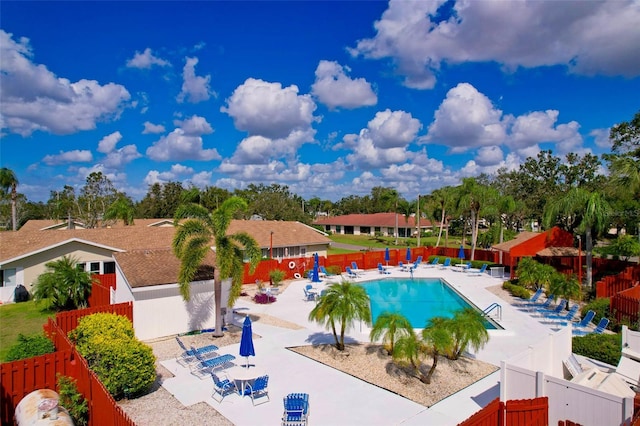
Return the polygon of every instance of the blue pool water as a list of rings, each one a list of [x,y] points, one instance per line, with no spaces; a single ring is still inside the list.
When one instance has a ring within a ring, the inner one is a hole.
[[[396,278],[388,278],[364,282],[362,284],[370,298],[372,319],[374,324],[379,314],[385,311],[399,312],[407,318],[414,328],[424,328],[429,319],[436,316],[451,317],[455,311],[469,307],[476,309],[465,300],[444,281],[438,278],[422,279]],[[486,322],[486,329],[496,329],[492,323]]]

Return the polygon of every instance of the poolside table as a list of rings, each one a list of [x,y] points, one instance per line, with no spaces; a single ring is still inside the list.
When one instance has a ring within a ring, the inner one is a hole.
[[[248,368],[244,366],[238,365],[233,367],[226,370],[226,374],[228,375],[229,379],[235,382],[240,382],[241,386],[238,390],[239,395],[244,396],[244,391],[246,383],[257,378],[265,375],[266,371],[264,367],[258,366],[253,365]]]

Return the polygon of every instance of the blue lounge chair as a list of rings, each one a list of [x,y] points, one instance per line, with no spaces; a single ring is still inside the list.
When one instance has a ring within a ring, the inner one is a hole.
[[[401,261],[399,261],[398,264],[398,268],[402,271],[407,271],[409,270],[407,265],[406,265]]]
[[[357,278],[358,276],[358,274],[351,269],[351,268],[347,266],[345,269],[347,274],[349,278]]]
[[[553,294],[550,294],[543,303],[535,303],[527,306],[527,309],[531,311],[535,311],[540,309],[544,310],[548,310],[555,297]]]
[[[589,325],[595,316],[595,311],[591,310],[589,310],[585,316],[580,322],[573,324],[573,327],[581,329],[588,328]]]
[[[468,269],[469,275],[474,275],[479,276],[486,272],[487,266],[487,264],[485,263],[478,269],[474,268],[470,268]]]
[[[594,330],[586,329],[574,329],[573,331],[573,335],[576,336],[582,336],[593,333],[596,334],[602,334],[608,325],[610,320],[604,317],[603,316]]]
[[[358,266],[356,262],[354,261],[351,262],[351,267],[353,271],[357,273],[357,272],[362,271]]]
[[[244,395],[250,395],[254,406],[256,405],[256,399],[266,397],[266,401],[260,402],[259,404],[265,403],[270,401],[268,393],[268,383],[269,377],[270,376],[267,375],[256,378],[253,384],[249,383],[245,386]]]
[[[235,356],[230,354],[226,354],[213,358],[205,359],[196,354],[196,357],[200,362],[191,368],[191,374],[201,379],[205,377],[218,369],[225,369],[225,367],[230,365],[235,358]]]
[[[542,287],[541,287],[536,290],[536,291],[530,298],[526,300],[519,303],[517,304],[522,305],[529,305],[536,304],[538,299],[540,298],[543,292],[544,291]]]
[[[236,391],[235,383],[227,379],[220,379],[215,373],[211,372],[211,375],[214,383],[214,387],[212,397],[217,402],[221,403],[225,396]],[[219,401],[216,396],[220,398]]]
[[[429,268],[437,266],[439,262],[439,257],[435,257],[431,262],[426,264],[425,267]]]
[[[284,411],[282,419],[282,426],[306,426],[307,424],[309,413],[309,395],[305,393],[292,393],[283,398]]]
[[[573,318],[576,314],[579,308],[579,304],[574,304],[567,313],[563,314],[557,314],[553,313],[547,314],[543,314],[545,321],[560,322],[571,322]]]
[[[336,274],[329,273],[324,266],[320,266],[320,269],[321,273],[325,275],[326,276],[332,276]]]
[[[385,267],[380,263],[379,262],[377,267],[380,274],[390,274],[390,271],[387,271]]]
[[[451,259],[450,258],[446,258],[443,264],[439,266],[439,269],[445,269],[449,267],[451,263]]]
[[[565,308],[567,304],[567,302],[565,299],[561,299],[559,303],[553,309],[545,308],[540,309],[540,308],[536,309],[537,314],[541,316],[546,317],[549,315],[560,315],[561,313]]]
[[[213,357],[218,355],[216,351],[220,348],[213,344],[197,348],[192,347],[188,349],[185,344],[181,340],[178,335],[175,338],[178,344],[182,350],[182,352],[176,356],[176,360],[179,364],[184,365],[192,363],[198,361],[195,354],[197,354],[204,358],[208,358]]]

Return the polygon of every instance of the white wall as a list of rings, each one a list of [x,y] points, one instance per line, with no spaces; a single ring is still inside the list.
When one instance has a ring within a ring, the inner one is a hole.
[[[566,327],[559,331],[550,335],[537,344],[501,363],[500,397],[502,401],[521,399],[528,399],[545,396],[549,398],[549,425],[558,424],[559,421],[570,420],[585,426],[622,425],[633,416],[633,398],[625,399],[565,380],[562,363],[571,353],[571,327]]]

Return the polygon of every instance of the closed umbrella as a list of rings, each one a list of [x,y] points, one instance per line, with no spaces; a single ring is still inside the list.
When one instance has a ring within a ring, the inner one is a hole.
[[[412,258],[411,256],[411,252],[410,248],[407,248],[406,257],[407,262],[409,262],[410,263]]]
[[[386,263],[387,267],[390,260],[390,251],[388,247],[385,250],[384,259]]]
[[[460,264],[462,261],[465,257],[464,249],[462,245],[461,244],[459,251]]]
[[[239,355],[246,357],[247,361],[246,366],[248,369],[249,365],[248,356],[255,356],[255,352],[254,347],[252,333],[252,324],[249,316],[247,315],[243,323],[243,326],[240,344]]]
[[[318,255],[316,252],[314,255],[314,265],[312,273],[312,277],[311,281],[314,282],[321,282],[320,278],[319,277],[319,260]]]

